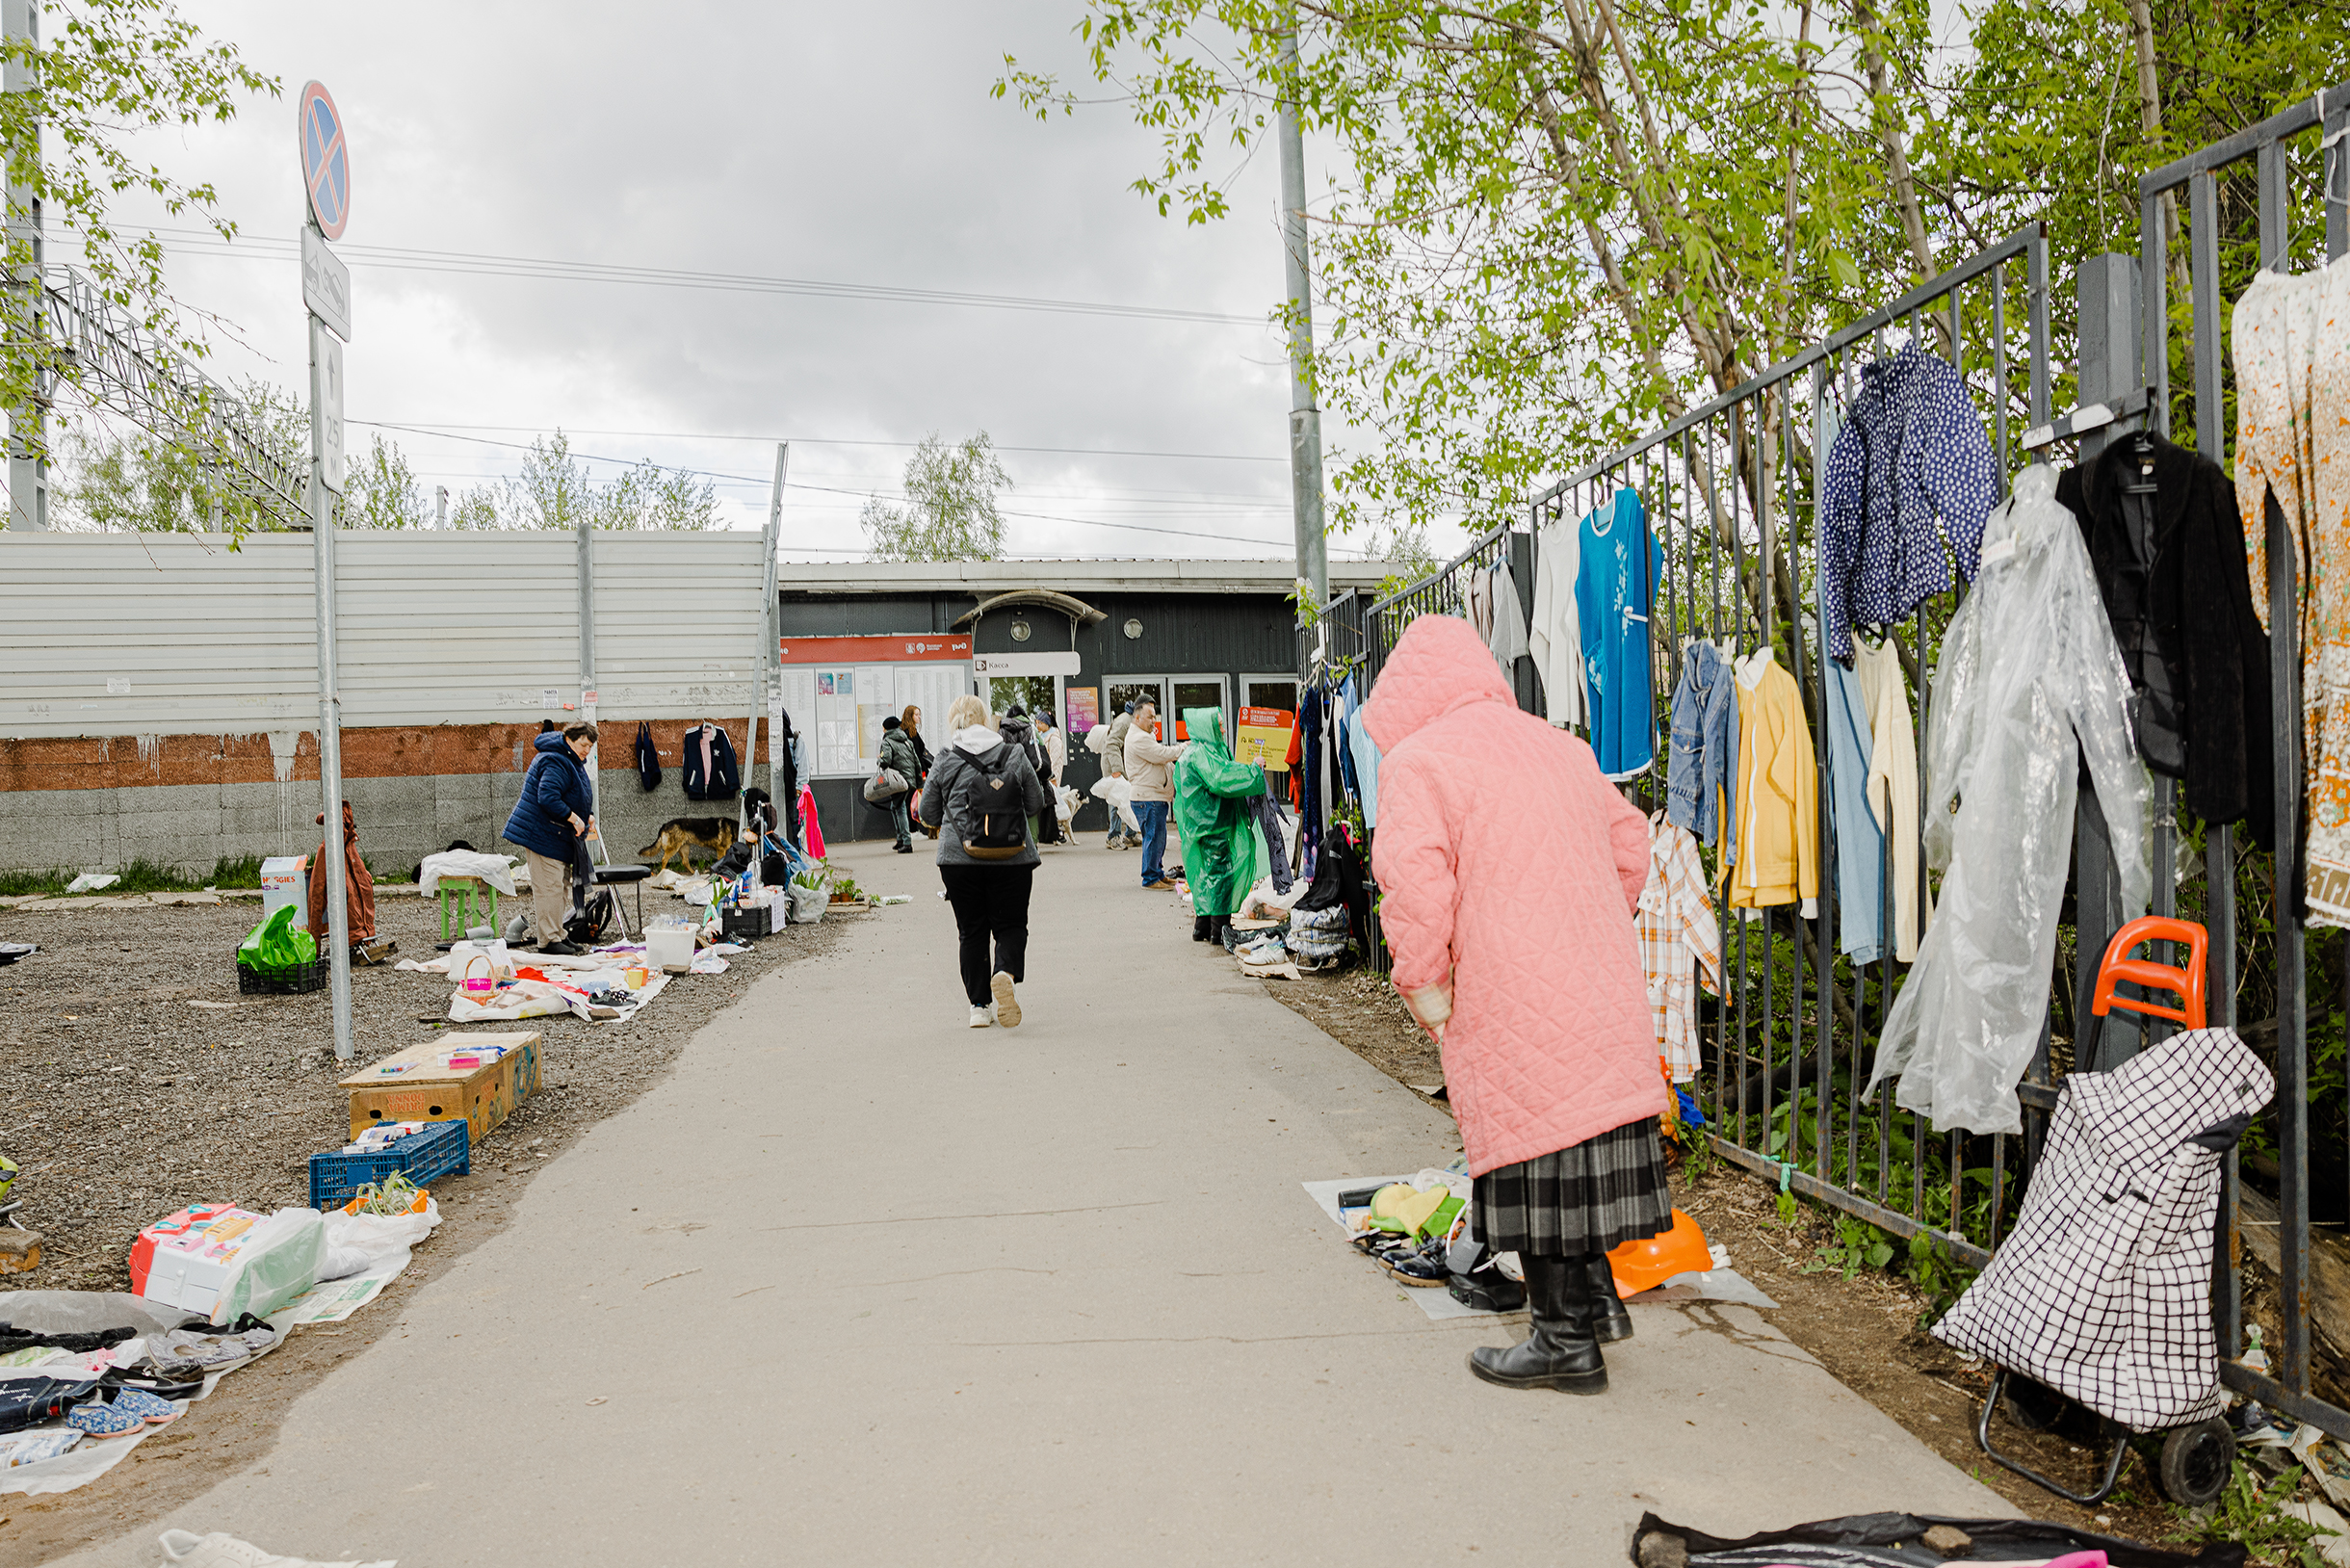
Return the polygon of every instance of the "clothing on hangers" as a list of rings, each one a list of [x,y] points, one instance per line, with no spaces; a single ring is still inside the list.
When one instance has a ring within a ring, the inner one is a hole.
[[[1650,871],[1635,911],[1634,922],[1658,1050],[1675,1083],[1693,1081],[1702,1063],[1696,1019],[1695,985],[1701,970],[1712,994],[1722,994],[1721,938],[1693,835],[1659,813],[1650,817]]]
[[[1653,764],[1655,753],[1655,712],[1650,615],[1662,567],[1662,551],[1648,529],[1638,492],[1627,485],[1581,522],[1576,597],[1581,629],[1591,743],[1603,772],[1616,782],[1639,775]]]
[[[2078,518],[2098,585],[2133,687],[2132,727],[2140,751],[2154,771],[2182,779],[2184,804],[2206,823],[2245,821],[2256,844],[2272,846],[2274,809],[2269,640],[2257,619],[2235,489],[2219,465],[2149,431],[2113,441],[2092,461],[2064,471],[2055,497]]]
[[[705,719],[702,724],[686,732],[682,771],[684,791],[689,799],[733,799],[741,791],[740,777],[734,749],[725,730],[715,721]]]
[[[1735,667],[1735,685],[1739,713],[1738,773],[1735,817],[1737,849],[1736,863],[1724,867],[1732,907],[1760,909],[1800,902],[1803,918],[1815,918],[1819,878],[1817,779],[1815,757],[1797,685],[1765,647]]]
[[[1952,587],[1949,558],[1955,555],[1960,577],[1973,581],[1986,516],[1999,493],[1996,457],[1964,379],[1952,366],[1914,343],[1863,369],[1863,386],[1831,448],[1820,491],[1816,550],[1823,634],[1832,659],[1850,665],[1852,627],[1896,622],[1929,598]]]
[[[1832,830],[1840,952],[1856,963],[1872,962],[1883,954],[1886,834],[1867,796],[1872,744],[1868,711],[1857,675],[1831,659],[1820,666],[1825,689],[1823,719],[1827,744],[1827,797]]]
[[[1538,529],[1535,541],[1533,608],[1527,641],[1542,688],[1547,719],[1556,727],[1585,723],[1587,712],[1582,638],[1576,589],[1580,575],[1580,520],[1552,519]]]
[[[2014,496],[1993,516],[1983,572],[1945,630],[1929,733],[1923,847],[1929,863],[1945,869],[1942,903],[1886,1024],[1870,1087],[1898,1074],[1896,1104],[1928,1115],[1939,1130],[2021,1133],[2016,1085],[2038,1046],[2048,1006],[2048,983],[2071,856],[2080,754],[2084,758],[2108,827],[2127,919],[2148,903],[2151,779],[2136,752],[2124,708],[2129,687],[2075,519],[2054,499],[2054,470],[2035,464],[2017,478]]]
[[[1720,842],[1725,863],[1736,861],[1736,834],[1722,835],[1721,825],[1731,816],[1730,799],[1736,788],[1738,722],[1735,681],[1731,666],[1712,642],[1692,638],[1684,651],[1682,677],[1671,698],[1665,815],[1669,821],[1691,832],[1705,845]]]
[[[1865,792],[1872,818],[1883,828],[1891,850],[1894,957],[1906,964],[1917,957],[1923,920],[1930,915],[1930,898],[1919,878],[1919,792],[1914,726],[1899,651],[1890,640],[1878,642],[1858,641],[1853,672],[1867,720],[1870,747]]]
[[[1516,585],[1514,571],[1506,559],[1497,562],[1489,574],[1490,624],[1484,639],[1503,676],[1515,692],[1516,661],[1530,652],[1528,617]]]

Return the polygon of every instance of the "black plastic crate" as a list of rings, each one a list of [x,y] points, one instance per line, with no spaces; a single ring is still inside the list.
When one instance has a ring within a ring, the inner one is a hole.
[[[721,934],[728,939],[753,940],[772,933],[771,922],[776,904],[747,907],[728,906],[721,909]]]
[[[328,984],[330,964],[328,959],[322,957],[309,964],[286,968],[255,969],[240,963],[236,965],[240,994],[301,994],[321,990]]]

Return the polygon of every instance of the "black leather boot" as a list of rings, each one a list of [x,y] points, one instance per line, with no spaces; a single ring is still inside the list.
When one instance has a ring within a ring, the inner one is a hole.
[[[1196,916],[1191,939],[1196,942],[1209,942],[1214,934],[1212,918],[1205,916]]]
[[[1633,1320],[1620,1298],[1606,1253],[1592,1253],[1587,1257],[1590,1307],[1589,1321],[1593,1338],[1602,1345],[1629,1340],[1634,1336]]]
[[[1582,1395],[1602,1394],[1607,1386],[1606,1372],[1598,1343],[1589,1330],[1591,1282],[1585,1258],[1541,1257],[1521,1253],[1531,1329],[1527,1340],[1507,1349],[1476,1348],[1469,1354],[1470,1371],[1481,1380],[1509,1388],[1544,1388]]]

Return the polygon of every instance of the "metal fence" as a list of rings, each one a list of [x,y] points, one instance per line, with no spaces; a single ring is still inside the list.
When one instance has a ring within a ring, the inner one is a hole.
[[[2225,465],[2233,389],[2221,347],[2226,308],[2258,269],[2285,269],[2350,251],[2350,171],[2343,168],[2350,92],[2346,84],[2143,177],[2140,257],[2092,257],[2081,265],[2078,364],[2079,417],[2051,418],[2047,239],[2034,223],[1867,318],[1554,484],[1531,501],[1529,529],[1496,529],[1432,576],[1368,608],[1363,664],[1373,679],[1411,617],[1464,611],[1466,574],[1586,514],[1622,485],[1637,492],[1665,560],[1653,617],[1659,735],[1689,637],[1716,639],[1736,657],[1768,646],[1799,682],[1814,736],[1824,738],[1815,539],[1816,413],[1824,398],[1898,327],[1958,367],[1973,394],[2005,476],[2027,451],[2078,439],[2083,459],[2127,430],[2192,420],[2196,449]],[[2060,1078],[2074,1067],[2091,980],[2119,911],[2100,820],[2085,790],[2070,900],[2073,951],[2058,950],[2040,1046],[2020,1088],[2024,1137],[1935,1136],[1923,1118],[1862,1091],[1905,968],[1889,956],[1858,967],[1836,952],[1835,848],[1821,748],[1823,877],[1816,921],[1785,907],[1739,919],[1717,905],[1725,940],[1725,994],[1701,1004],[1705,1067],[1698,1088],[1718,1153],[1794,1190],[1980,1267],[2016,1213]],[[2153,851],[2154,912],[2202,920],[2208,929],[2212,1023],[2237,1026],[2239,1006],[2271,1014],[2239,1027],[2257,1048],[2272,1039],[2279,1086],[2270,1126],[2229,1163],[2213,1305],[2227,1384],[2348,1440],[2350,1412],[2312,1393],[2312,1210],[2350,1221],[2350,1048],[2332,996],[2311,1003],[2310,968],[2331,958],[2350,992],[2350,943],[2313,945],[2297,913],[2303,608],[2291,528],[2272,508],[2267,547],[2278,854],[2177,818],[2175,785],[2157,777]],[[1921,744],[1931,720],[1940,640],[1964,588],[1924,604],[1894,633]],[[2109,1068],[2168,1031],[2151,1020],[2144,1030],[2107,1029],[2092,1066]],[[2276,1263],[2274,1303],[2248,1295],[2241,1263],[2248,1233]],[[2270,1320],[2277,1361],[2273,1377],[2242,1365],[2245,1323]],[[2275,1218],[2250,1217],[2238,1159],[2252,1161],[2276,1194]],[[1628,789],[1654,806],[1670,765],[1661,745],[1656,769]]]
[[[2213,1023],[2237,1025],[2239,1003],[2273,1004],[2272,1022],[2244,1027],[2248,1039],[2274,1030],[2276,1220],[2277,1241],[2276,1354],[2272,1377],[2241,1364],[2246,1309],[2240,1262],[2247,1228],[2237,1152],[2229,1159],[2214,1302],[2226,1383],[2337,1437],[2350,1438],[2350,1412],[2312,1395],[2311,1259],[2313,1201],[2340,1198],[2312,1183],[2312,1110],[2334,1130],[2344,1112],[2338,1056],[2325,1072],[2313,1073],[2308,973],[2311,948],[2289,890],[2300,884],[2302,607],[2292,527],[2272,504],[2266,515],[2277,850],[2264,855],[2226,827],[2204,832],[2202,875],[2181,888],[2209,930]],[[2225,466],[2233,378],[2221,353],[2224,308],[2259,272],[2341,257],[2350,248],[2350,208],[2345,207],[2342,136],[2350,122],[2350,85],[2346,83],[2142,177],[2139,344],[2113,379],[2145,386],[2154,427],[2167,434],[2175,418],[2192,419],[2194,449]],[[2175,828],[2173,811],[2157,809],[2155,912],[2173,912],[2176,859],[2192,861],[2196,844]],[[2322,1000],[2316,1015],[2331,1055],[2341,1050],[2340,1028]],[[2183,259],[2171,255],[2173,224],[2186,245]],[[2158,809],[2172,798],[2170,780],[2158,780]],[[2169,297],[2174,280],[2183,285],[2183,301]],[[2176,211],[2181,186],[2187,212]]]
[[[1659,736],[1689,638],[1715,640],[1735,659],[1768,646],[1801,687],[1813,735],[1824,737],[1817,573],[1814,566],[1817,410],[1830,390],[1904,331],[1957,367],[1975,397],[2002,474],[2010,470],[2027,428],[2048,423],[2050,399],[2045,233],[2034,223],[1887,306],[1535,496],[1527,526],[1494,530],[1432,576],[1369,609],[1366,662],[1372,675],[1416,614],[1463,613],[1467,576],[1512,552],[1523,595],[1545,526],[1572,526],[1624,486],[1636,492],[1664,558],[1651,618]],[[1704,1064],[1696,1093],[1722,1156],[1904,1238],[1931,1233],[1949,1253],[1977,1267],[1988,1259],[2028,1171],[2050,1099],[2035,1094],[2024,1137],[1935,1136],[1922,1116],[1893,1107],[1892,1085],[1863,1093],[1903,968],[1891,957],[1858,966],[1836,952],[1835,877],[1823,872],[1817,920],[1800,920],[1794,907],[1737,912],[1716,903],[1724,943],[1724,994],[1701,1008]],[[1958,596],[1949,592],[1920,607],[1895,634],[1922,735],[1932,702],[1928,671]],[[1669,759],[1660,745],[1655,767],[1628,787],[1651,808],[1661,803]],[[1823,868],[1833,865],[1834,838],[1823,787],[1818,824]],[[2029,1082],[2050,1083],[2050,1042],[2044,1038]],[[1522,664],[1521,702],[1538,709],[1542,694]]]

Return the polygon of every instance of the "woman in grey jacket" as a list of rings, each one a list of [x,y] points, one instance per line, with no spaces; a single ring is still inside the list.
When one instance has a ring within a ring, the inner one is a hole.
[[[970,1006],[969,1028],[1017,1027],[1023,1015],[1013,988],[1023,978],[1032,876],[1040,858],[1027,820],[1045,809],[1048,797],[1023,748],[1007,745],[980,698],[968,694],[955,698],[947,715],[951,741],[937,755],[922,797],[921,819],[940,826],[937,865],[959,929],[959,968]],[[978,844],[983,819],[1019,824],[1020,844],[1000,851]]]

